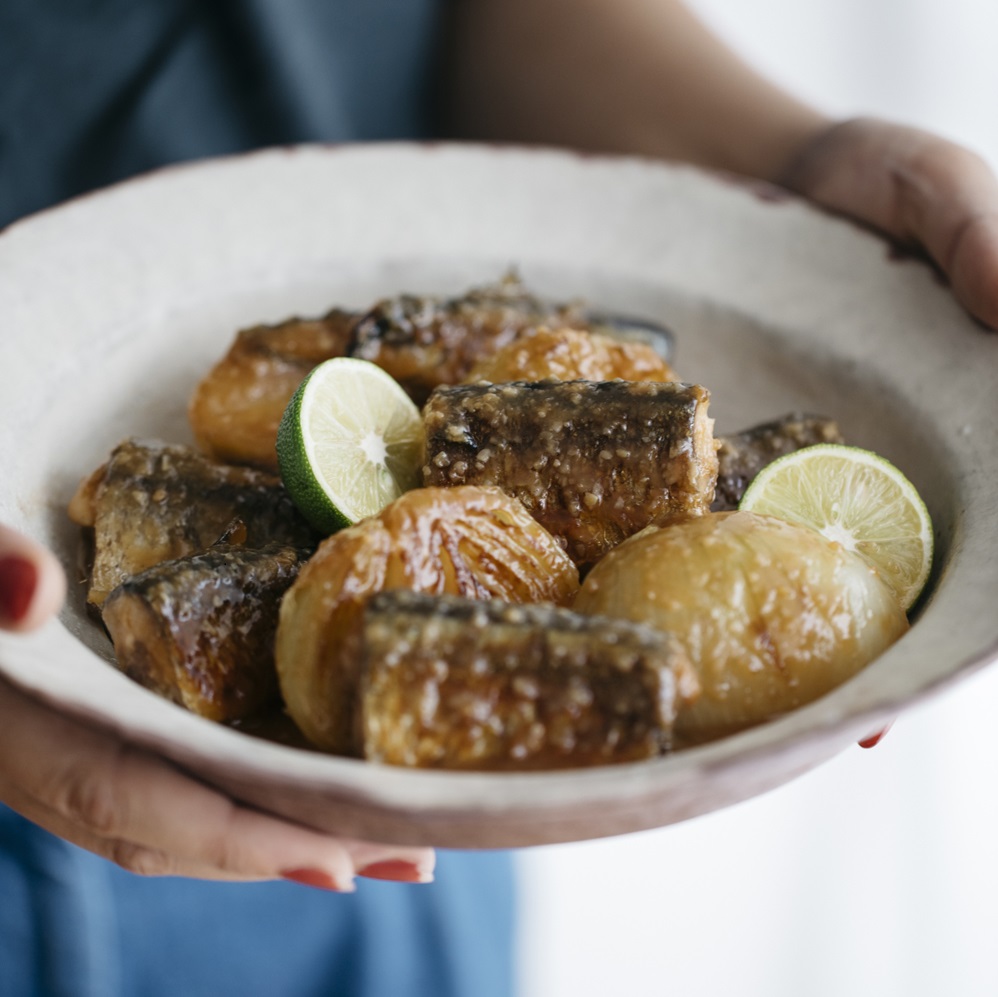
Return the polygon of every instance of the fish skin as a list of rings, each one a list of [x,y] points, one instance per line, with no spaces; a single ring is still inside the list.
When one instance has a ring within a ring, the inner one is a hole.
[[[519,603],[549,602],[567,606],[579,591],[579,572],[552,536],[515,500],[496,488],[417,488],[402,495],[379,513],[336,533],[323,541],[283,600],[277,636],[277,668],[288,712],[312,745],[331,753],[350,754],[355,748],[352,719],[359,660],[355,645],[365,602],[372,594],[391,589],[408,589]]]
[[[307,553],[285,545],[271,544],[258,549],[220,544],[205,552],[161,563],[130,577],[109,594],[103,607],[103,620],[114,645],[118,669],[148,689],[210,720],[229,722],[257,716],[278,704],[280,699],[274,659],[274,641],[281,597],[294,580]]]
[[[544,605],[518,605],[396,590],[375,595],[365,606],[362,643],[364,660],[358,707],[362,756],[381,763],[419,767],[482,770],[529,770],[570,768],[655,758],[671,749],[673,724],[679,711],[699,691],[687,654],[674,638],[651,628]]]
[[[669,333],[650,324],[590,311],[577,302],[549,302],[526,291],[514,273],[495,283],[448,298],[403,293],[380,299],[364,312],[334,308],[319,318],[295,317],[273,325],[259,325],[239,331],[228,350],[196,387],[188,404],[188,418],[199,446],[206,453],[227,462],[277,471],[276,435],[284,411],[301,382],[316,365],[335,356],[351,356],[378,364],[400,383],[419,406],[437,385],[465,381],[475,365],[522,335],[544,326],[620,336],[624,348],[668,350]]]
[[[704,387],[676,382],[635,382],[617,380],[487,383],[437,388],[424,408],[425,443],[424,484],[428,486],[476,485],[497,487],[519,500],[537,521],[557,538],[580,569],[586,569],[622,540],[646,527],[679,515],[699,515],[709,510],[717,469],[711,420],[706,415],[710,394]]]
[[[527,292],[515,277],[508,277],[496,285],[471,290],[458,297],[442,298],[404,294],[378,301],[357,323],[350,355],[377,363],[401,384],[419,406],[423,404],[438,384],[458,384],[467,378],[475,364],[529,331],[545,325],[586,330],[590,327],[582,309],[572,304],[549,304]]]
[[[793,412],[776,419],[753,426],[738,433],[718,438],[718,479],[711,511],[729,511],[737,508],[746,489],[761,469],[779,457],[811,445],[845,442],[836,422],[824,416]]]
[[[205,550],[239,522],[241,537],[249,548],[277,541],[297,547],[313,547],[316,538],[276,476],[249,468],[223,465],[186,447],[159,442],[128,439],[115,448],[106,464],[84,480],[69,507],[72,519],[93,531],[93,554],[87,601],[98,611],[109,593],[126,579],[154,565]]]

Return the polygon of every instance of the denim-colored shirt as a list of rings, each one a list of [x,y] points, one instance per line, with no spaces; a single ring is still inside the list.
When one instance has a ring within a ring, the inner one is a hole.
[[[428,137],[433,131],[435,69],[445,13],[441,0],[4,0],[0,5],[0,225],[71,196],[170,162],[306,141],[353,141]]]

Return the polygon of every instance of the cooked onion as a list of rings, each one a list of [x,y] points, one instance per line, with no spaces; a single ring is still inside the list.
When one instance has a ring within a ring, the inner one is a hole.
[[[587,577],[574,606],[579,610],[643,622],[674,634],[684,644],[701,682],[701,697],[677,717],[677,733],[690,743],[708,740],[770,719],[818,698],[863,668],[906,631],[909,623],[893,592],[861,558],[807,528],[746,512],[728,512],[687,519],[659,529],[650,529],[622,543],[599,563]]]

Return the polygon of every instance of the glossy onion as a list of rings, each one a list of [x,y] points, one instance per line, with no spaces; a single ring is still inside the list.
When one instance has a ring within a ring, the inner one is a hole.
[[[634,381],[675,381],[679,380],[665,360],[648,343],[618,341],[605,336],[576,329],[541,327],[523,334],[491,355],[483,358],[472,368],[465,381],[471,383],[484,379],[494,383],[515,381],[558,380],[578,380],[603,381],[617,378]]]
[[[417,489],[407,493],[377,514],[326,539],[303,569],[282,602],[276,645],[277,670],[288,713],[311,743],[330,752],[350,753],[356,741],[356,689],[359,676],[363,609],[367,599],[378,592],[399,589],[518,603],[545,602],[568,606],[578,591],[578,571],[551,535],[536,523],[519,502],[494,488],[465,487]]]
[[[701,697],[677,717],[676,734],[688,744],[710,740],[784,714],[825,694],[867,665],[908,629],[907,619],[891,589],[859,557],[806,528],[746,512],[726,512],[690,519],[634,536],[606,556],[589,574],[574,605],[577,610],[643,622],[676,635],[685,647],[701,683]]]

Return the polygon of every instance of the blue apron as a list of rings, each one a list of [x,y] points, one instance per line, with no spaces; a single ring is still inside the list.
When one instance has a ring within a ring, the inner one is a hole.
[[[5,0],[0,5],[0,225],[79,193],[166,163],[284,143],[418,138],[433,135],[433,65],[443,17],[442,4],[426,0]],[[0,994],[4,997],[142,997],[366,995],[373,997],[505,997],[512,992],[513,888],[508,854],[442,854],[435,885],[417,886],[359,881],[357,894],[342,897],[289,883],[225,884],[137,877],[44,832],[0,806]]]

